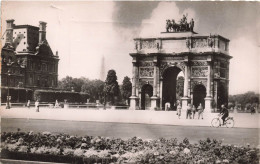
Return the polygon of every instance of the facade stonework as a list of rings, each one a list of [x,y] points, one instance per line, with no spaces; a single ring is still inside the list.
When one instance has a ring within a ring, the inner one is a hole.
[[[216,108],[223,104],[227,103],[229,78],[229,60],[232,58],[229,54],[228,50],[229,40],[219,35],[202,36],[198,35],[194,32],[164,32],[155,38],[138,38],[134,39],[135,43],[135,49],[133,53],[130,53],[133,59],[133,87],[130,106],[130,109],[149,109],[153,110],[157,109],[166,110],[165,103],[170,103],[173,110],[176,109],[177,103],[181,102],[182,106],[182,109],[185,109],[188,103],[193,103],[196,107],[201,103],[206,111],[210,112],[214,108]],[[182,97],[176,96],[177,91],[176,86],[180,84],[176,80],[178,77],[181,71],[184,77],[183,88]]]
[[[1,51],[1,56],[2,60],[1,64],[2,68],[1,73],[1,87],[6,89],[8,87],[17,88],[32,89],[30,90],[39,89],[56,89],[58,84],[58,64],[59,60],[58,53],[57,51],[54,55],[46,39],[46,22],[40,22],[39,27],[32,26],[28,25],[15,25],[13,20],[7,20],[7,26],[6,35],[2,37],[4,45]]]

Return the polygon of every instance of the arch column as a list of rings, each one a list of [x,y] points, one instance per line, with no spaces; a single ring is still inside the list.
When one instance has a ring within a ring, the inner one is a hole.
[[[184,80],[184,95],[182,99],[182,110],[186,111],[187,109],[188,104],[190,100],[190,97],[188,95],[188,85],[190,76],[189,73],[190,73],[189,69],[190,69],[188,61],[186,61],[184,62],[185,66],[185,68],[184,77],[185,75]]]
[[[138,75],[138,70],[137,61],[135,60],[133,60],[132,78],[132,94],[130,98],[130,105],[129,109],[132,110],[134,110],[138,108],[138,102],[139,98],[136,95],[136,82]]]
[[[157,80],[158,74],[157,76],[158,72],[158,68],[157,63],[158,65],[157,56],[154,56],[153,63],[154,67],[153,82],[153,96],[151,98],[151,110],[155,110],[158,106],[159,102],[159,97],[157,95],[157,84],[158,78]]]
[[[213,62],[209,61],[206,63],[208,63],[208,67],[207,82],[206,94],[205,103],[205,108],[204,112],[206,112],[210,113],[212,110],[212,103],[213,99],[212,99],[211,84],[212,78],[211,67],[211,63]]]

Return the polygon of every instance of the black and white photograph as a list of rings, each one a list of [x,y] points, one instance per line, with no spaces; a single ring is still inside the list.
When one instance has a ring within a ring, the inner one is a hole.
[[[258,164],[260,156],[260,135],[259,131],[260,121],[260,91],[259,87],[260,63],[260,2],[256,1],[93,1],[21,1],[17,1],[1,0],[1,33],[0,120],[1,129],[0,164],[70,163],[75,164],[140,164]]]

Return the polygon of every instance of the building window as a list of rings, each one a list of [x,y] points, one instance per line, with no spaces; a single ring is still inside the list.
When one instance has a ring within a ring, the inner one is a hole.
[[[39,63],[38,68],[39,72],[41,69],[41,65]]]
[[[43,71],[47,71],[47,66],[44,62],[44,64],[42,64],[42,69]]]

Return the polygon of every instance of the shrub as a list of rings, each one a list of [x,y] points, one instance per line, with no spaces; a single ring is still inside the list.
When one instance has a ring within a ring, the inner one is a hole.
[[[89,97],[89,95],[85,93],[73,92],[65,91],[61,91],[43,90],[35,90],[34,93],[34,100],[38,99],[39,101],[44,102],[55,102],[57,99],[59,102],[63,102],[66,98],[67,102],[78,102],[76,103],[83,102],[87,102],[87,100]]]

